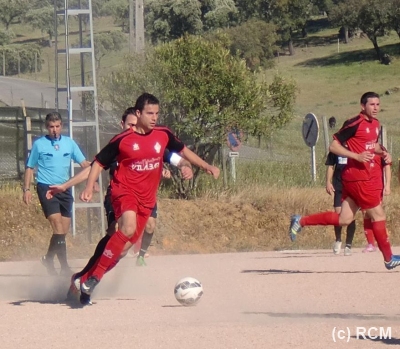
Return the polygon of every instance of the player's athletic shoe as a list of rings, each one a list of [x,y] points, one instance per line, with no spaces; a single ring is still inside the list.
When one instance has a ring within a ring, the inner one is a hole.
[[[301,215],[292,215],[291,218],[289,233],[289,234],[291,241],[295,241],[297,234],[301,232],[302,227],[300,224]]]
[[[363,253],[367,253],[374,252],[376,251],[376,247],[374,245],[370,244],[368,244],[362,251]]]
[[[344,256],[351,256],[352,254],[351,247],[347,246],[346,246],[344,250]]]
[[[140,256],[139,255],[136,261],[136,266],[147,266],[146,262],[145,261],[144,257]]]
[[[92,305],[91,299],[90,295],[86,294],[82,292],[81,291],[80,298],[80,303],[83,305]]]
[[[85,282],[81,284],[80,288],[82,293],[84,293],[88,295],[92,294],[93,291],[99,282],[99,281],[96,277],[92,276],[90,276]]]
[[[54,275],[58,275],[57,271],[56,271],[54,266],[54,262],[46,257],[46,255],[41,257],[41,261],[42,265],[46,267],[47,271],[48,274],[54,276]]]
[[[342,242],[340,241],[336,241],[334,244],[333,249],[333,253],[336,255],[340,254]]]
[[[69,289],[67,295],[67,299],[68,301],[73,300],[79,300],[80,298],[81,293],[80,290],[80,278],[75,276],[77,275],[75,274],[74,273],[71,277],[71,281]]]
[[[398,255],[392,255],[392,257],[390,261],[389,262],[385,262],[385,267],[389,270],[393,269],[398,266],[400,266],[400,256]]]

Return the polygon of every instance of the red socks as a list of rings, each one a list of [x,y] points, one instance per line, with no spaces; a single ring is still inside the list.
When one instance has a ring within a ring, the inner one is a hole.
[[[383,255],[386,262],[390,261],[392,256],[391,245],[390,245],[387,233],[386,226],[386,221],[380,221],[376,222],[372,222],[372,227],[374,236],[379,248]]]
[[[328,225],[339,226],[339,214],[331,211],[320,213],[310,215],[308,216],[304,216],[300,219],[300,223],[302,227],[306,226],[321,225]]]
[[[99,281],[107,271],[112,269],[116,265],[125,245],[129,238],[122,233],[122,232],[118,230],[113,235],[110,239],[106,246],[102,255],[97,265],[93,271],[91,276],[95,276]]]
[[[364,218],[364,233],[365,233],[368,244],[373,245],[375,244],[374,233],[373,234],[372,222],[370,218]]]

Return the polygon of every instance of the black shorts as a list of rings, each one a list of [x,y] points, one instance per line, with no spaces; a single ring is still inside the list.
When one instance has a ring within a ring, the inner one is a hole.
[[[108,227],[110,227],[113,222],[115,222],[115,215],[112,204],[111,199],[111,194],[108,190],[104,201],[104,206],[106,213]],[[150,217],[157,218],[157,204],[156,204],[153,209],[150,215]]]
[[[341,207],[342,201],[342,189],[340,188],[341,189],[336,189],[334,193],[334,207]]]
[[[53,214],[60,213],[64,217],[70,218],[72,215],[72,211],[73,199],[71,189],[69,189],[64,192],[54,195],[52,199],[47,199],[46,194],[49,189],[49,185],[40,183],[37,183],[37,191],[38,197],[42,207],[44,214],[46,218]]]

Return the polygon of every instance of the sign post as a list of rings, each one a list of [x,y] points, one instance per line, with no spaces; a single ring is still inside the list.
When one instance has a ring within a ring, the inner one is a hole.
[[[315,146],[318,140],[319,132],[319,125],[318,120],[314,114],[308,113],[303,120],[302,131],[303,138],[307,146],[311,148],[311,161],[312,179],[315,183],[316,179],[316,163],[315,150]]]

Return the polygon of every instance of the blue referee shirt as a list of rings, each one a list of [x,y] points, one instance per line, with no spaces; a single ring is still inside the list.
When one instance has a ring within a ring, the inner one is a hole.
[[[67,136],[62,135],[59,139],[52,139],[47,135],[36,140],[33,145],[30,155],[27,161],[27,167],[32,168],[38,167],[37,176],[37,182],[50,185],[54,185],[61,184],[70,179],[70,172],[71,160],[77,163],[81,163],[86,159],[74,140]]]

